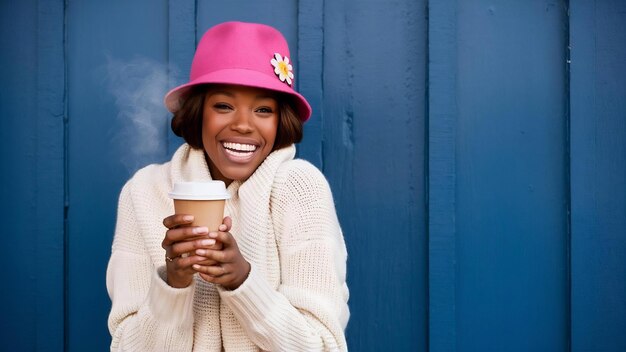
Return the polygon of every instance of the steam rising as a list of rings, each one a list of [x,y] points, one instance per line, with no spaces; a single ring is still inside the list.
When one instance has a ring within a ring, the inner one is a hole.
[[[132,173],[141,167],[150,163],[161,162],[167,158],[167,142],[170,116],[163,104],[163,98],[169,86],[167,66],[150,59],[142,58],[135,58],[127,62],[120,61],[109,57],[106,65],[108,89],[114,98],[118,114],[117,129],[113,141],[119,148],[121,162]]]

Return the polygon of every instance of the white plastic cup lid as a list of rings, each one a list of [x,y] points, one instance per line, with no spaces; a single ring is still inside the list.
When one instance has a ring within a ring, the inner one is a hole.
[[[229,199],[230,195],[227,191],[223,181],[207,181],[203,182],[187,182],[175,183],[172,191],[168,194],[170,198],[184,200],[222,200]]]

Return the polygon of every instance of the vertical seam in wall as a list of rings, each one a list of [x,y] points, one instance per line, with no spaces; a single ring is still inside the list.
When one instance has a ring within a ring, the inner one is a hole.
[[[324,125],[325,120],[324,115],[324,90],[325,84],[324,80],[325,64],[325,21],[325,0],[322,0],[322,6],[321,33],[322,37],[321,40],[322,44],[321,53],[321,63],[320,82],[321,86],[320,101],[320,144],[319,148],[320,152],[320,168],[323,173],[325,168],[324,147],[325,137],[324,130],[325,132]]]
[[[314,111],[311,121],[305,125],[305,135],[303,139],[302,148],[298,148],[298,156],[314,163],[321,171],[325,173],[324,154],[324,94],[323,90],[324,80],[324,35],[325,31],[324,24],[324,0],[318,0],[306,2],[299,0],[297,4],[297,58],[292,50],[292,55],[298,67],[296,81],[300,82],[297,86],[299,92],[306,96]]]
[[[194,53],[196,48],[198,44],[198,0],[195,0],[194,3]]]
[[[572,285],[571,238],[572,231],[571,212],[572,207],[571,186],[571,113],[570,90],[571,49],[570,34],[570,5],[569,0],[565,0],[566,19],[565,24],[565,41],[566,47],[565,53],[566,57],[565,68],[565,137],[565,163],[566,173],[565,177],[566,193],[566,232],[566,244],[567,268],[566,287],[567,293],[566,304],[567,308],[566,313],[567,331],[566,329],[567,350],[571,351],[572,324],[571,315],[571,301]]]
[[[63,212],[64,216],[63,225],[63,315],[63,343],[65,351],[69,350],[69,254],[69,116],[68,109],[69,105],[68,76],[68,67],[67,38],[68,34],[67,27],[67,18],[68,0],[64,0],[63,19],[63,60],[64,70],[63,74],[64,84],[64,92],[63,103],[64,107],[63,130],[63,180],[64,188],[63,192],[64,196]]]
[[[427,0],[425,2],[426,27],[425,54],[426,58],[425,63],[425,113],[424,156],[424,179],[425,201],[425,227],[426,241],[427,247],[430,240],[430,223],[429,204],[430,188],[429,189],[430,180],[429,160],[430,150],[429,146],[430,140],[430,115],[429,113],[430,109],[429,105],[430,101],[429,72],[430,54],[429,46],[430,42],[429,7],[429,1]],[[426,320],[427,330],[425,335],[427,351],[430,351],[430,335],[429,331],[430,313],[430,259],[427,257],[426,264]]]
[[[456,218],[456,125],[458,117],[458,109],[456,100],[458,67],[457,56],[457,0],[443,0],[429,3],[428,10],[428,137],[428,249],[429,331],[429,350],[440,351],[457,351],[456,316]]]

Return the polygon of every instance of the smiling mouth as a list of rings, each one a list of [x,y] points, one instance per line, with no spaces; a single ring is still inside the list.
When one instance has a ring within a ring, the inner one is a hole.
[[[238,162],[244,162],[250,160],[258,148],[258,145],[240,143],[226,142],[221,142],[227,156],[232,160]]]

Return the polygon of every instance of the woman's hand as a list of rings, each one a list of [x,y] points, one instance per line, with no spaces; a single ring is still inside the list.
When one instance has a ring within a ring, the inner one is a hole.
[[[201,263],[192,264],[192,266],[201,276],[206,281],[220,285],[226,289],[233,290],[239,287],[246,279],[250,271],[250,265],[245,259],[241,253],[234,238],[230,232],[232,221],[230,217],[225,217],[222,225],[220,225],[219,232],[213,232],[209,233],[209,238],[217,240],[217,242],[222,244],[222,249],[196,249],[195,254],[204,258],[215,261],[214,265],[204,265]]]
[[[193,227],[189,225],[193,222],[193,215],[175,214],[164,219],[163,224],[168,230],[162,243],[162,247],[166,250],[167,283],[171,286],[177,288],[181,288],[189,286],[192,282],[195,271],[192,266],[199,263],[207,265],[214,265],[215,261],[207,261],[207,258],[197,255],[193,255],[194,251],[200,248],[207,249],[211,248],[218,249],[222,246],[216,244],[215,238],[208,238],[208,229],[205,227]]]

